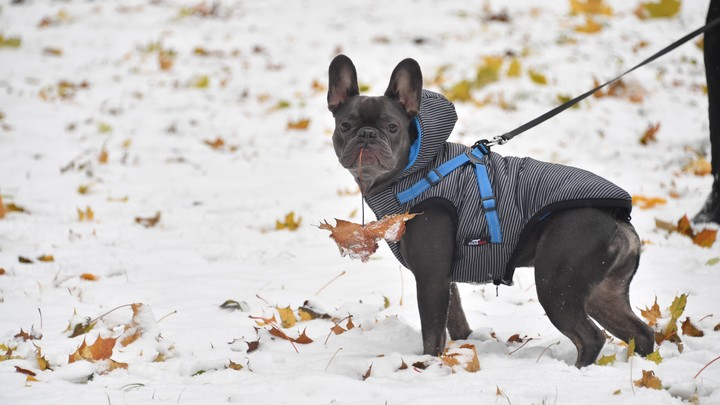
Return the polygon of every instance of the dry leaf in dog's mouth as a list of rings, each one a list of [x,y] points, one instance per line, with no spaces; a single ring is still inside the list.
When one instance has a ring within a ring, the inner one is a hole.
[[[364,225],[359,224],[339,219],[336,219],[336,226],[333,226],[326,222],[320,224],[318,228],[330,231],[331,233],[330,237],[335,241],[339,248],[342,256],[349,256],[352,258],[359,258],[362,262],[366,262],[369,258],[379,247],[377,241],[381,239],[385,239],[389,242],[398,242],[405,233],[405,222],[420,214],[397,214],[387,216],[378,221],[374,221]]]

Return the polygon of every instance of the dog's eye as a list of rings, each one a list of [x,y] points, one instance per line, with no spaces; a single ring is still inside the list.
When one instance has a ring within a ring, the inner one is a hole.
[[[351,124],[347,122],[343,122],[340,127],[342,131],[347,131],[351,129]]]
[[[392,133],[394,133],[398,131],[398,126],[396,124],[392,123],[390,125],[389,123],[388,130]]]

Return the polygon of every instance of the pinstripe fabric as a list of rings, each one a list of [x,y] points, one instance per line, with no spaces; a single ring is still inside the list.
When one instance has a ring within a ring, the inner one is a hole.
[[[554,210],[581,206],[616,207],[631,209],[631,198],[629,194],[609,181],[582,169],[556,164],[541,162],[530,158],[504,157],[492,152],[483,158],[496,199],[503,240],[500,244],[487,243],[479,246],[471,246],[466,243],[468,239],[489,239],[488,228],[482,208],[474,165],[469,164],[456,169],[437,184],[404,205],[398,202],[396,194],[412,186],[434,168],[458,155],[469,151],[468,146],[446,142],[457,119],[453,105],[439,94],[423,90],[419,118],[421,130],[420,151],[414,163],[398,176],[394,183],[366,201],[379,219],[390,214],[406,212],[419,203],[430,198],[441,198],[447,200],[456,208],[458,221],[452,279],[457,282],[511,284],[514,269],[510,263],[513,254],[519,246],[523,230],[532,222]],[[390,247],[397,259],[406,266],[397,243],[389,243]]]

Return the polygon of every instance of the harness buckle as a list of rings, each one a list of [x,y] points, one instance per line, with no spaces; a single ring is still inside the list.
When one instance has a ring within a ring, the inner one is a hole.
[[[488,196],[490,197],[485,197],[480,200],[482,206],[484,211],[488,212],[493,211],[495,211],[497,207],[496,201],[494,196]]]
[[[444,177],[438,170],[437,168],[434,168],[426,175],[424,179],[431,185],[429,186],[434,186],[440,182]],[[435,173],[436,177],[437,175],[437,180],[433,181],[430,177],[430,173]]]

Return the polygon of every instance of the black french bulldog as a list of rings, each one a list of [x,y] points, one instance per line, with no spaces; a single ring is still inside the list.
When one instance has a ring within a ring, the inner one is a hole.
[[[396,256],[415,275],[424,353],[437,356],[445,349],[445,328],[453,340],[467,338],[472,331],[467,322],[455,282],[489,282],[511,284],[514,267],[534,266],[538,298],[550,320],[577,348],[577,368],[595,362],[606,338],[590,317],[609,332],[627,342],[634,337],[637,352],[644,356],[654,351],[653,330],[633,313],[629,303],[629,285],[638,266],[641,243],[629,220],[630,198],[622,189],[599,177],[579,169],[522,158],[504,157],[491,152],[482,143],[472,147],[446,142],[456,119],[454,107],[441,95],[422,89],[423,80],[419,65],[413,59],[405,59],[394,69],[385,95],[376,97],[360,95],[355,67],[347,56],[338,55],[329,66],[328,107],[335,119],[334,148],[341,164],[354,176],[366,200],[377,216],[410,211],[423,213],[407,223],[407,231],[400,243],[390,245]]]

